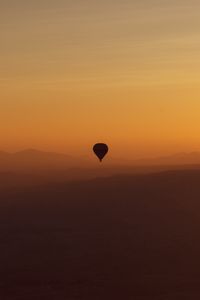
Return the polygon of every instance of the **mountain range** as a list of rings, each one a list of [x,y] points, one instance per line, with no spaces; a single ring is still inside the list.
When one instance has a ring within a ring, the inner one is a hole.
[[[65,154],[53,152],[49,152],[41,151],[33,149],[27,149],[19,152],[11,153],[0,151],[0,171],[18,170],[22,170],[26,169],[31,170],[53,169],[64,170],[71,168],[79,168],[84,167],[91,168],[89,167],[95,168],[99,166],[99,162],[95,158],[93,155],[86,157],[87,156],[78,157],[72,156]],[[103,163],[105,167],[124,166],[128,167],[149,166],[162,166],[185,165],[200,165],[200,152],[192,152],[190,153],[179,153],[172,155],[160,157],[135,160],[134,159],[126,160],[119,158],[113,158],[108,156]]]

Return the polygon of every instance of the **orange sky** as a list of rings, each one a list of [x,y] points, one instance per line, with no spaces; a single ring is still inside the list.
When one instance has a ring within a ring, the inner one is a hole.
[[[91,145],[98,141],[105,141],[111,145],[114,156],[125,156],[130,154],[134,157],[153,156],[182,151],[200,150],[200,2],[195,0],[188,1],[126,0],[84,0],[31,1],[19,0],[8,0],[0,4],[0,105],[0,125],[1,149],[11,151],[27,148],[35,148],[87,155]]]

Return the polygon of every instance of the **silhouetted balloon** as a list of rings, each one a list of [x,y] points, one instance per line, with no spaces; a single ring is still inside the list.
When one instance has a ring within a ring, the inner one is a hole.
[[[102,160],[108,152],[109,149],[107,145],[103,143],[98,143],[94,145],[93,150],[97,157],[98,157],[101,163]]]

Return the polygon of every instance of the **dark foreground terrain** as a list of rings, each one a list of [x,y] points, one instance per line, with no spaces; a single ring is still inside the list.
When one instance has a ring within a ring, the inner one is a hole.
[[[56,184],[51,186],[2,189],[0,194],[0,300],[7,300],[104,300],[116,299],[157,300],[200,299],[200,171],[189,171],[172,171],[156,174],[119,176],[82,182]]]

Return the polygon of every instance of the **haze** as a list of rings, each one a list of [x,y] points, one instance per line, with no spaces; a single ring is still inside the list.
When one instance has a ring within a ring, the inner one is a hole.
[[[200,93],[200,2],[195,0],[187,1],[134,1],[128,0],[86,1],[49,1],[45,0],[35,1],[16,1],[9,0],[0,2],[0,34],[1,38],[0,59],[1,68],[0,73],[0,122],[1,150],[15,151],[27,148],[32,148],[85,155],[96,141],[106,141],[112,148],[112,155],[123,157],[129,155],[134,158],[160,155],[184,151],[194,151],[200,149],[199,133],[200,129],[199,115],[200,105],[199,99]]]

